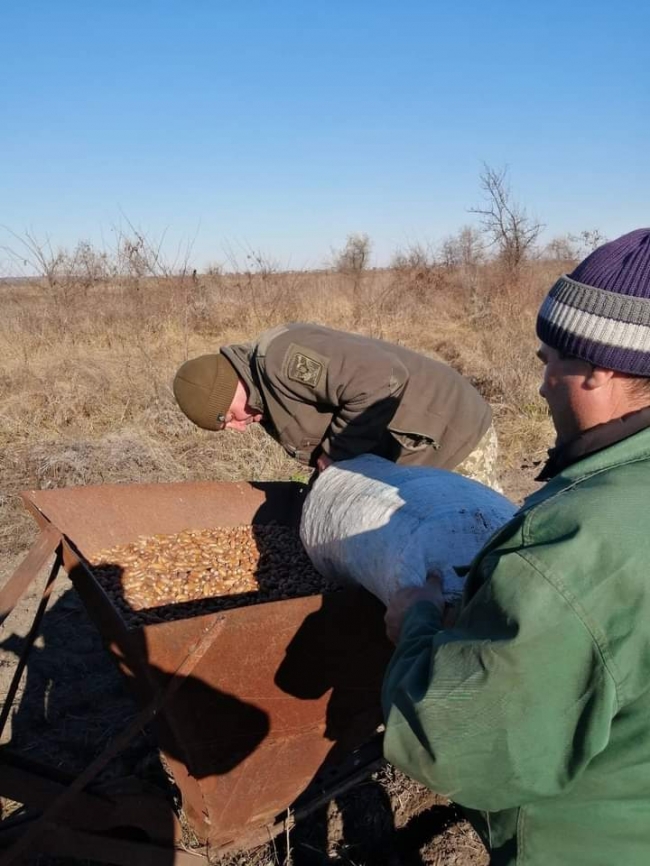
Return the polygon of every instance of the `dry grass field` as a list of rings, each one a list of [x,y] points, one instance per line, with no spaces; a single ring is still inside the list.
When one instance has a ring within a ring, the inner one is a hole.
[[[314,321],[391,340],[443,359],[469,377],[493,405],[503,454],[503,471],[516,469],[523,459],[540,458],[550,441],[544,406],[537,394],[540,367],[535,359],[534,319],[539,300],[563,264],[534,262],[524,265],[514,277],[495,264],[456,269],[428,268],[370,271],[359,277],[327,272],[278,274],[264,270],[243,275],[142,277],[85,285],[83,281],[0,283],[0,449],[0,543],[6,555],[25,547],[32,527],[15,500],[18,490],[79,484],[212,479],[276,479],[290,476],[296,468],[261,430],[217,436],[196,429],[177,411],[171,390],[172,375],[183,360],[229,342],[249,339],[264,329],[285,321]]]
[[[82,279],[79,275],[0,283],[0,537],[5,576],[34,538],[36,529],[19,504],[18,493],[26,489],[104,483],[250,479],[267,480],[294,478],[299,468],[260,430],[216,435],[196,429],[176,408],[171,391],[172,374],[187,357],[215,350],[224,343],[249,339],[264,329],[285,321],[309,320],[398,342],[447,361],[472,380],[493,406],[501,447],[503,489],[515,500],[531,489],[533,469],[551,443],[551,427],[537,390],[541,373],[535,354],[534,318],[540,299],[567,263],[530,261],[512,272],[495,263],[454,267],[417,265],[352,274],[336,272],[278,273],[261,265],[246,273],[201,275],[167,273],[153,277],[132,272],[105,279]],[[377,783],[355,789],[345,800],[346,815],[361,814],[354,830],[341,831],[340,804],[334,804],[307,828],[297,828],[290,840],[251,854],[231,857],[232,864],[381,863],[479,864],[484,861],[481,846],[453,808],[388,769]],[[101,719],[86,724],[91,741],[94,722],[105,740]],[[5,666],[12,657],[10,643],[3,643]],[[89,637],[88,653],[101,653]],[[78,615],[70,601],[69,618]]]

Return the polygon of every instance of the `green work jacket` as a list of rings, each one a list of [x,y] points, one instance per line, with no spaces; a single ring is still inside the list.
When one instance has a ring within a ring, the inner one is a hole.
[[[486,545],[469,572],[463,611],[454,628],[442,630],[438,610],[429,602],[416,603],[407,613],[399,643],[385,678],[383,697],[386,720],[385,754],[396,766],[466,808],[492,855],[491,863],[536,866],[648,866],[650,860],[650,428],[575,463],[526,500],[522,510]]]

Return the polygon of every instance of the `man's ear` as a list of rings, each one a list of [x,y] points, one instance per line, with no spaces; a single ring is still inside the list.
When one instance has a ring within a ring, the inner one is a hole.
[[[590,373],[586,376],[585,383],[585,387],[589,390],[596,390],[609,384],[615,375],[614,371],[604,368],[592,366]]]

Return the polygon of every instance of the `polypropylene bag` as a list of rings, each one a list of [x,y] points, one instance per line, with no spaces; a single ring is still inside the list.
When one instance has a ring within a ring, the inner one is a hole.
[[[505,524],[516,511],[516,506],[505,497],[486,486],[453,472],[427,467],[405,468],[373,455],[364,455],[332,465],[318,476],[304,504],[300,529],[301,540],[316,569],[327,578],[355,582],[362,585],[386,604],[397,589],[424,583],[429,572],[435,569],[441,572],[444,596],[453,602],[462,592],[464,580],[453,567],[467,566],[493,533]]]

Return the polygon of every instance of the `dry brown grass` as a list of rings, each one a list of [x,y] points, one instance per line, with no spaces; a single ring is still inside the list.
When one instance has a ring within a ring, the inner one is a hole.
[[[195,429],[176,408],[170,385],[176,367],[189,356],[215,350],[223,343],[249,339],[265,328],[288,320],[308,320],[360,331],[439,356],[467,375],[493,404],[500,436],[504,468],[515,466],[522,456],[544,451],[551,433],[538,392],[539,369],[535,358],[534,317],[540,298],[558,272],[558,266],[531,262],[515,279],[493,263],[469,268],[414,268],[366,272],[361,278],[326,272],[278,274],[264,267],[250,273],[221,276],[171,276],[52,286],[45,281],[0,285],[3,316],[0,325],[0,544],[7,553],[27,545],[31,529],[15,495],[22,489],[95,483],[248,478],[266,479],[289,478],[298,468],[260,429],[217,436]]]

